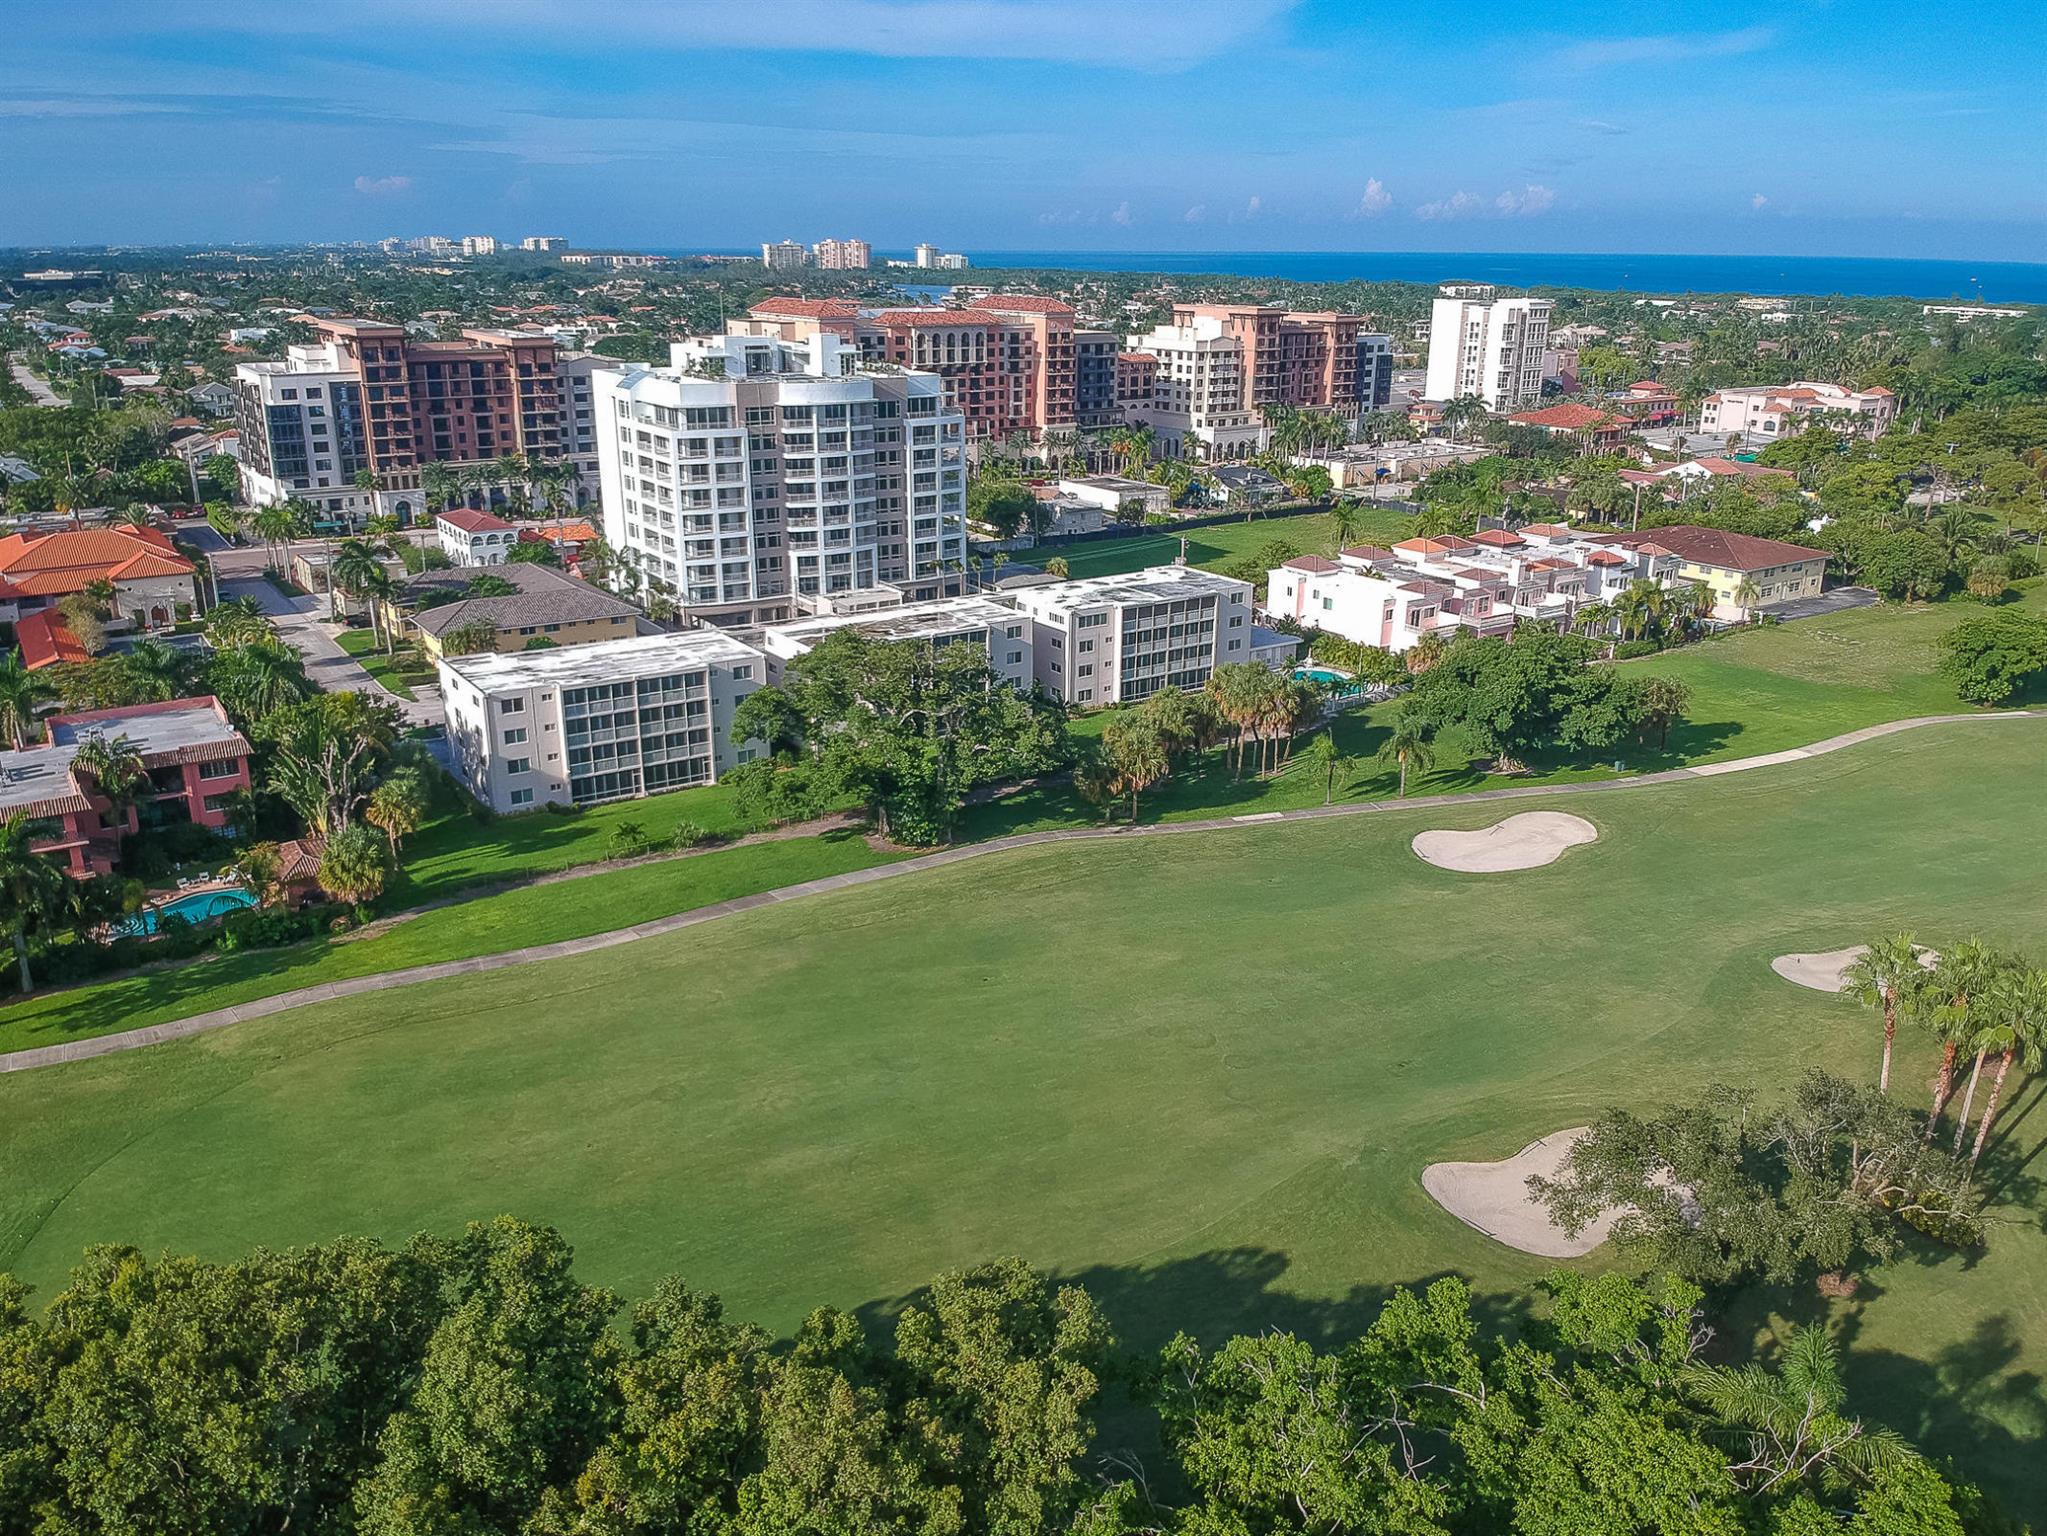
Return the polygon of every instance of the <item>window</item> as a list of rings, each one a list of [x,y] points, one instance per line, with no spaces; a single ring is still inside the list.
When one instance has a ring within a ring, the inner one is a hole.
[[[507,759],[505,767],[508,774],[518,775],[527,773],[531,771],[531,758],[520,757]]]
[[[198,766],[198,777],[202,780],[217,780],[236,776],[241,771],[241,763],[239,759],[226,759],[222,760],[202,762]]]
[[[731,669],[733,679],[737,681],[751,680],[753,676],[753,669],[751,664],[736,665]]]
[[[530,805],[534,799],[534,791],[530,788],[521,788],[511,791],[509,798],[509,804],[516,806]]]
[[[525,700],[521,698],[509,698],[499,701],[498,710],[501,715],[510,715],[523,713],[525,709]]]
[[[527,739],[528,735],[526,728],[522,726],[508,729],[503,734],[503,742],[505,746],[512,746],[524,743]]]
[[[1008,653],[1007,661],[1009,665],[1014,666],[1021,665],[1023,658],[1023,653],[1020,651],[1013,651]]]

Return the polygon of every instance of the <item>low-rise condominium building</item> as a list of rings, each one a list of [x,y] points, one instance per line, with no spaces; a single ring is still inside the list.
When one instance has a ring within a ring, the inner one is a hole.
[[[940,646],[963,643],[981,646],[987,653],[991,668],[1001,682],[1024,693],[1034,686],[1032,651],[1033,623],[1029,616],[1008,604],[975,594],[854,613],[819,614],[766,628],[761,645],[770,659],[771,681],[780,682],[786,663],[807,653],[829,635],[849,628],[877,641],[913,640]]]
[[[1134,573],[1018,588],[1009,597],[1034,622],[1032,653],[1035,681],[1048,693],[1068,703],[1093,707],[1141,700],[1168,687],[1199,688],[1219,665],[1268,659],[1254,654],[1250,584],[1193,567],[1161,566]]]
[[[583,806],[712,782],[758,753],[760,745],[730,740],[732,712],[742,698],[766,682],[766,655],[717,629],[696,629],[566,648],[442,658],[439,673],[456,776],[479,801],[503,813],[552,804]]]
[[[1794,436],[1816,421],[1874,439],[1888,429],[1895,417],[1896,397],[1881,385],[1858,391],[1828,383],[1801,381],[1787,385],[1726,388],[1714,392],[1701,403],[1700,428],[1702,434],[1750,434],[1766,438]]]
[[[1730,621],[1745,620],[1776,605],[1818,596],[1823,589],[1828,552],[1782,541],[1691,525],[1672,525],[1616,536],[1615,547],[1664,551],[1672,558],[1674,579],[1684,583],[1701,582],[1711,589],[1714,597],[1713,617]]]

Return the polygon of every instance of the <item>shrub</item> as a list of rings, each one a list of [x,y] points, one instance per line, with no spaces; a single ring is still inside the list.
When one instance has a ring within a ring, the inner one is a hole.
[[[691,821],[683,821],[674,828],[671,837],[672,846],[678,851],[685,851],[712,840],[713,834],[702,825]]]
[[[607,854],[614,859],[632,857],[647,851],[650,844],[642,824],[632,821],[621,821],[612,830],[607,840]]]
[[[1619,643],[1613,650],[1614,659],[1621,660],[1657,654],[1664,648],[1660,642],[1652,639],[1642,638]]]

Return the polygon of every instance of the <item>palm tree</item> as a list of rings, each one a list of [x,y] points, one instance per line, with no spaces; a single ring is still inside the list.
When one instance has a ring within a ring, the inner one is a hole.
[[[376,513],[376,497],[385,487],[383,477],[371,469],[365,468],[358,471],[353,478],[354,485],[368,495],[370,508],[369,517],[374,517]]]
[[[182,696],[186,690],[191,668],[188,654],[153,637],[138,642],[119,658],[117,664],[121,675],[137,695],[150,700],[165,701]]]
[[[133,806],[148,778],[139,748],[125,735],[107,736],[101,731],[84,737],[71,759],[72,772],[90,777],[97,792],[108,801],[115,822],[125,822],[127,810]]]
[[[1436,730],[1435,724],[1405,708],[1396,714],[1390,734],[1377,753],[1377,760],[1397,764],[1399,773],[1397,797],[1405,798],[1410,768],[1426,771],[1434,766],[1435,757],[1433,752]]]
[[[1978,1039],[1998,1053],[1999,1063],[1970,1155],[1971,1168],[1979,1162],[1999,1108],[2009,1070],[2016,1060],[2027,1070],[2037,1069],[2043,1042],[2047,1042],[2047,971],[2029,967],[2009,971],[1991,984],[1986,1001],[1990,1004],[1992,1022]]]
[[[1745,621],[1752,621],[1755,616],[1755,609],[1760,600],[1760,588],[1751,575],[1744,574],[1732,593],[1734,603],[1742,610]]]
[[[207,670],[208,685],[236,721],[244,727],[281,708],[311,696],[313,687],[306,677],[303,658],[297,650],[275,637],[264,637],[217,654]]]
[[[382,570],[381,559],[389,554],[388,546],[360,538],[343,540],[331,556],[329,564],[329,588],[359,599],[374,574]],[[381,628],[373,605],[370,610],[374,639],[381,640]]]
[[[1400,656],[1407,671],[1412,675],[1424,674],[1440,661],[1449,648],[1450,643],[1439,629],[1423,632]]]
[[[1364,525],[1361,509],[1354,502],[1338,501],[1330,511],[1331,524],[1334,537],[1334,551],[1339,552],[1356,541]]]
[[[424,497],[438,509],[444,510],[451,506],[461,486],[460,476],[444,463],[432,462],[422,467],[420,474],[421,491]]]
[[[1054,556],[1046,561],[1045,566],[1046,574],[1058,580],[1065,580],[1069,578],[1070,565],[1064,556]]]
[[[400,595],[400,585],[383,564],[379,563],[362,577],[358,596],[366,603],[372,623],[373,637],[381,624],[383,646],[386,655],[396,654],[396,626],[390,620],[390,613]]]
[[[1738,1450],[1729,1459],[1731,1472],[1745,1488],[1758,1493],[1793,1484],[1815,1469],[1824,1477],[1863,1476],[1910,1458],[1913,1453],[1893,1431],[1869,1428],[1843,1414],[1847,1394],[1840,1377],[1838,1351],[1822,1329],[1807,1327],[1787,1338],[1781,1370],[1774,1374],[1757,1362],[1745,1366],[1693,1365],[1684,1371],[1684,1384],[1737,1440]]]
[[[1928,974],[1919,962],[1919,952],[1910,933],[1872,940],[1844,975],[1849,989],[1864,1005],[1880,1010],[1884,1021],[1883,1042],[1879,1087],[1880,1093],[1887,1093],[1892,1063],[1894,1042],[1901,1005],[1909,1007]]]
[[[9,931],[17,962],[20,987],[24,994],[34,990],[28,952],[28,936],[58,925],[79,911],[82,889],[56,860],[31,850],[30,818],[16,815],[0,823],[0,921]]]
[[[1670,607],[1670,597],[1659,584],[1645,579],[1635,581],[1618,595],[1613,604],[1614,611],[1619,620],[1623,638],[1641,638],[1662,622]]]
[[[1352,761],[1338,748],[1332,731],[1324,731],[1313,738],[1303,753],[1303,760],[1312,774],[1324,779],[1324,805],[1332,803],[1336,781],[1342,776],[1347,784]]]
[[[290,503],[275,503],[258,508],[250,520],[250,525],[262,540],[266,553],[266,564],[273,572],[280,569],[280,551],[295,535],[297,526],[295,513]]]
[[[1971,1004],[2002,966],[2000,958],[1978,939],[1972,938],[1944,949],[1926,985],[1926,1005],[1921,1015],[1943,1042],[1942,1058],[1932,1086],[1932,1104],[1922,1139],[1929,1143],[1953,1092],[1955,1063],[1962,1045],[1973,1038]]]
[[[412,834],[424,823],[428,807],[428,799],[424,783],[416,772],[401,770],[390,775],[371,794],[363,816],[367,822],[385,832],[395,863],[401,839]]]
[[[36,711],[38,704],[55,696],[56,691],[48,682],[26,667],[19,651],[10,651],[0,658],[0,729],[4,729],[17,749],[24,747],[37,732]]]
[[[219,604],[206,615],[205,632],[210,643],[220,650],[246,644],[272,634],[271,627],[255,598],[245,596],[229,599]]]

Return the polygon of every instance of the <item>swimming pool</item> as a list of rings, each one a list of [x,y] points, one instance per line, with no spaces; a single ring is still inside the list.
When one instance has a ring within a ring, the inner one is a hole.
[[[1310,681],[1325,684],[1349,684],[1354,682],[1353,678],[1344,673],[1324,668],[1312,667],[1296,668],[1294,675],[1296,680]]]
[[[194,925],[256,904],[250,892],[239,888],[225,888],[183,895],[163,904],[147,908],[116,926],[116,932],[124,936],[153,936],[158,932],[161,920],[167,916],[176,916]]]

